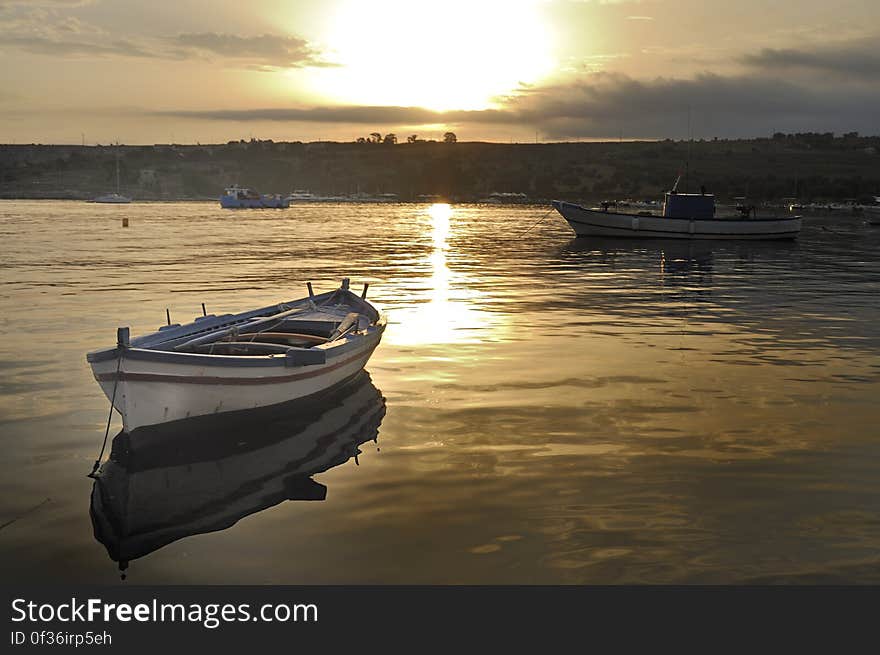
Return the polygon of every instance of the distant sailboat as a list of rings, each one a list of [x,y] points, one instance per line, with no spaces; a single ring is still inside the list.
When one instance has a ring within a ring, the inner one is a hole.
[[[132,202],[131,198],[124,196],[120,194],[120,177],[119,162],[118,145],[117,143],[116,162],[116,192],[102,195],[97,197],[91,201],[95,203],[112,204],[127,204]]]

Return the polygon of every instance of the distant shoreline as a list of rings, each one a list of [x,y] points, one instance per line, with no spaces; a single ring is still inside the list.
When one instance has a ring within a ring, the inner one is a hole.
[[[152,146],[0,145],[0,198],[87,200],[116,189],[116,166],[119,161],[121,193],[140,201],[217,200],[225,187],[237,184],[265,193],[287,194],[304,189],[318,196],[370,196],[395,195],[402,202],[417,202],[422,198],[441,197],[457,202],[476,202],[493,194],[521,194],[539,204],[549,199],[595,202],[605,199],[658,200],[679,179],[679,191],[705,188],[722,202],[745,198],[750,202],[864,202],[880,193],[880,136],[809,133],[758,139],[684,140],[515,144],[472,142],[363,143],[242,141],[216,145],[157,144]]]

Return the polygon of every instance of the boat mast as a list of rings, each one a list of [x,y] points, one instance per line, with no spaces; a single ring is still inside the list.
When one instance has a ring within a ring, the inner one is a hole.
[[[119,145],[117,140],[116,157],[116,192],[118,196],[120,193],[120,184],[119,161]]]
[[[688,138],[685,173],[685,193],[689,193],[689,164],[691,153],[692,134],[691,131],[691,107],[689,103],[688,107],[687,132]]]

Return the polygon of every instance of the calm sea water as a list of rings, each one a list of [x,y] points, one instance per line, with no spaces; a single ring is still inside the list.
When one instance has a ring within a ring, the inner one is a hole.
[[[543,208],[456,206],[449,211],[414,205],[309,205],[282,211],[223,212],[213,203],[94,205],[84,203],[3,201],[0,205],[2,339],[0,343],[0,579],[121,583],[118,568],[92,530],[90,472],[104,433],[109,408],[85,361],[85,352],[114,343],[116,326],[131,325],[133,335],[156,329],[166,318],[185,323],[202,311],[232,312],[304,296],[307,280],[319,291],[332,289],[346,275],[388,313],[390,324],[362,379],[348,392],[285,422],[245,425],[213,441],[210,430],[143,454],[116,478],[130,497],[115,527],[128,535],[128,583],[600,583],[880,582],[880,230],[853,216],[808,217],[800,240],[792,244],[627,242],[575,239],[561,218]],[[113,444],[117,455],[127,447],[122,436]]]

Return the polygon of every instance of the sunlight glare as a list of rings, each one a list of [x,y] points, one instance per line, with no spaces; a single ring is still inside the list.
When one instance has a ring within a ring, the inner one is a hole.
[[[447,253],[450,249],[448,238],[454,226],[454,210],[450,204],[437,203],[424,210],[431,223],[424,225],[430,232],[433,248],[427,259],[431,274],[427,282],[428,301],[395,310],[394,314],[395,320],[400,322],[401,327],[388,333],[385,340],[398,345],[432,345],[479,342],[502,327],[497,317],[480,308],[480,294],[469,288],[471,281],[467,275],[452,271],[449,266]]]
[[[446,203],[436,203],[428,208],[428,214],[432,220],[432,237],[435,249],[445,249],[447,245],[446,241],[448,236],[450,219],[452,215],[452,206]]]
[[[379,106],[417,106],[440,111],[454,109],[477,110],[492,107],[492,98],[515,91],[522,83],[534,83],[553,69],[551,40],[540,12],[541,0],[448,0],[441,2],[402,0],[376,0],[372,2],[343,0],[324,40],[341,66],[311,71],[311,82],[316,91],[339,102]]]

